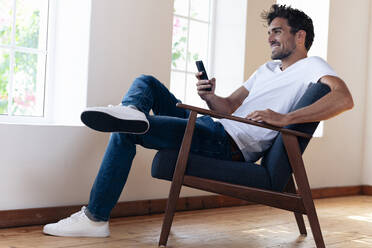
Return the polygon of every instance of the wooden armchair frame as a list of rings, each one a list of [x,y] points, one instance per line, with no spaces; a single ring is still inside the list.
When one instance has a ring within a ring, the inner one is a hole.
[[[302,137],[310,139],[312,135],[300,132],[253,121],[246,119],[219,113],[205,109],[199,108],[184,104],[177,104],[177,106],[191,111],[180,149],[174,173],[164,218],[159,242],[159,246],[166,246],[172,223],[177,202],[182,185],[211,192],[225,195],[290,211],[294,213],[300,234],[306,235],[307,233],[303,218],[303,214],[307,214],[309,222],[317,248],[321,248],[325,247],[309,184],[297,137]],[[282,134],[283,141],[293,173],[283,193],[238,185],[186,175],[185,174],[196,118],[198,113],[217,118],[224,118],[278,131]],[[296,194],[296,187],[294,183],[293,176],[295,178],[298,189]]]

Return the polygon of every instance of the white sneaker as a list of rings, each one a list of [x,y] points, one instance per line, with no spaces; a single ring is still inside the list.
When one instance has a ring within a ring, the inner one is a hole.
[[[86,216],[85,211],[85,207],[82,207],[81,211],[73,214],[69,217],[61,220],[56,223],[50,224],[45,225],[43,229],[43,233],[55,236],[74,237],[108,237],[110,234],[108,221],[106,222],[98,222],[92,221]]]
[[[146,133],[149,128],[149,123],[144,113],[140,111],[130,107],[119,105],[114,106],[110,105],[109,107],[91,107],[84,110],[81,115],[81,119],[84,124],[89,127],[97,131],[106,132],[117,132],[130,133],[141,134]]]

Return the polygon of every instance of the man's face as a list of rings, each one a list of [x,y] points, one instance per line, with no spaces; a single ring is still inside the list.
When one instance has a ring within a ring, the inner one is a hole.
[[[268,41],[272,51],[271,58],[274,59],[278,59],[282,60],[286,58],[292,54],[296,48],[295,35],[290,32],[290,27],[288,24],[287,20],[283,18],[278,17],[273,20],[269,26],[268,33]]]

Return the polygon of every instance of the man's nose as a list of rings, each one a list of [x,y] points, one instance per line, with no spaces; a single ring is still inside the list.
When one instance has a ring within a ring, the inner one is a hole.
[[[275,41],[274,36],[271,34],[269,34],[268,37],[268,43],[271,44]]]

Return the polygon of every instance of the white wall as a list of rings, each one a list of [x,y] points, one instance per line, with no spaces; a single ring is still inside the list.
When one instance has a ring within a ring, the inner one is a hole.
[[[0,191],[0,209],[15,209],[74,204],[87,201],[90,186],[98,168],[97,162],[101,159],[106,141],[105,135],[94,133],[82,127],[54,126],[20,125],[10,125],[0,124],[1,167],[0,180],[1,184]]]
[[[80,125],[80,114],[86,102],[88,69],[90,30],[91,0],[82,0],[78,1],[72,0],[66,0],[60,1],[56,0],[50,1],[53,14],[51,16],[55,25],[55,29],[49,30],[52,38],[48,40],[48,81],[54,82],[46,85],[46,89],[47,93],[45,115],[49,123],[62,123],[68,125]]]
[[[165,83],[169,85],[170,76],[171,46],[173,1],[165,1],[143,0],[136,1],[130,0],[112,0],[106,1],[92,0],[92,10],[89,77],[88,100],[88,106],[115,103],[120,103],[123,95],[129,87],[134,78],[141,74],[152,74]]]
[[[0,124],[1,167],[0,180],[0,210],[78,204],[87,202],[90,190],[107,143],[108,135],[91,131],[84,127]],[[101,105],[119,102],[123,94],[129,87],[132,80],[140,73],[153,74],[167,84],[169,83],[171,53],[172,1],[142,0],[92,0],[92,10],[91,33],[87,100],[88,106]],[[372,180],[367,178],[362,182],[363,143],[365,107],[367,76],[367,42],[370,5],[368,0],[350,2],[346,0],[332,0],[328,57],[330,63],[349,86],[355,99],[355,109],[325,123],[325,136],[320,139],[314,139],[305,155],[309,177],[313,187],[348,185],[372,184]],[[132,200],[164,198],[168,195],[169,183],[150,178],[150,166],[154,152],[139,148],[124,192],[120,200]],[[261,49],[254,52],[254,45],[247,50],[246,66],[250,68],[252,63],[264,60],[269,51],[266,47],[266,36]],[[270,5],[260,0],[248,0],[258,10],[251,14],[248,2],[248,16],[258,15]],[[365,173],[371,172],[370,156],[365,155]],[[200,195],[200,191],[184,190],[184,195]],[[257,26],[264,28],[260,19],[256,18]],[[366,144],[371,147],[370,137]],[[366,109],[371,110],[371,101]],[[254,32],[251,37],[256,37]]]
[[[221,96],[228,96],[235,90],[240,87],[244,79],[244,69],[245,37],[246,39],[245,29],[247,2],[246,0],[218,0],[216,3],[216,12],[214,44],[212,58],[212,76],[217,78],[216,93]]]
[[[364,143],[364,157],[362,175],[363,180],[363,184],[372,185],[372,152],[371,154],[372,148],[372,128],[371,130],[372,124],[372,88],[372,32],[370,31],[369,34],[369,45],[367,53],[368,60],[366,64],[368,76],[367,81],[367,85],[365,94],[366,98],[366,106],[365,113],[366,119],[364,127],[365,142]],[[372,30],[372,1],[370,1],[369,6],[369,25],[368,30],[371,30]]]
[[[369,26],[369,0],[361,0],[356,2],[352,2],[347,0],[330,0],[330,12],[328,56],[328,61],[338,74],[347,84],[354,98],[354,109],[324,122],[324,133],[322,138],[314,138],[310,144],[310,146],[305,153],[305,162],[312,187],[339,186],[356,185],[362,184],[361,174],[363,163],[364,134],[365,108],[367,76],[368,69],[367,64],[368,37],[370,32]]]

